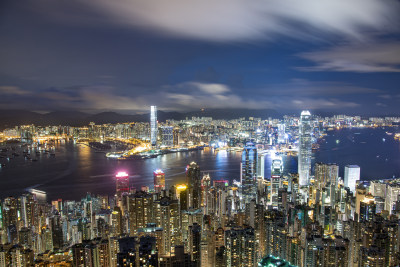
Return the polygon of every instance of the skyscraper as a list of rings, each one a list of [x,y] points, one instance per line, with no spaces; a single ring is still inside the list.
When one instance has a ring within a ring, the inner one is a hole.
[[[154,178],[154,189],[156,193],[158,193],[165,189],[165,173],[161,170],[159,169],[153,172]]]
[[[258,155],[257,168],[257,177],[260,177],[265,178],[265,158],[264,154],[260,154]]]
[[[333,207],[336,203],[336,196],[338,188],[339,172],[339,166],[336,164],[315,163],[315,187],[316,191],[315,196],[315,201],[317,202],[322,201],[322,205],[329,205]]]
[[[186,175],[187,183],[189,191],[188,202],[189,207],[197,209],[201,208],[201,174],[200,169],[197,163],[193,162],[187,166],[186,171]]]
[[[286,124],[278,124],[278,143],[284,143],[286,142],[285,125]]]
[[[248,142],[245,147],[242,154],[241,171],[242,195],[243,195],[244,203],[249,203],[251,199],[256,199],[257,186],[256,179],[257,172],[256,174],[257,168],[257,149],[252,142]]]
[[[312,143],[311,136],[311,115],[309,111],[302,111],[300,118],[299,131],[299,143],[298,162],[299,186],[308,186],[310,178],[311,160]]]
[[[157,144],[158,126],[157,117],[157,107],[155,106],[151,106],[151,115],[150,119],[151,137],[151,144],[152,146],[156,146]]]
[[[276,157],[276,158],[272,160],[271,171],[271,182],[270,201],[270,205],[277,207],[278,205],[278,194],[279,190],[282,186],[282,178],[281,180],[283,169],[282,158],[277,156]]]
[[[122,197],[120,196],[124,193],[128,193],[129,191],[129,177],[127,173],[125,172],[118,172],[116,176],[116,193],[118,197]]]
[[[346,187],[349,187],[351,192],[355,193],[356,183],[357,180],[360,180],[360,167],[356,165],[347,165],[346,167],[345,165],[344,179],[344,183]]]

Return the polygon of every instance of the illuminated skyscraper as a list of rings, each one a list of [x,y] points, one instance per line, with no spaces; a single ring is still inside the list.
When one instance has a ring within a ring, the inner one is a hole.
[[[282,188],[282,178],[281,180],[283,169],[282,158],[280,157],[276,157],[276,158],[272,160],[271,171],[271,187],[270,200],[270,204],[275,207],[279,206],[278,205],[278,193],[280,188]]]
[[[258,155],[257,168],[257,177],[260,177],[265,178],[265,158],[264,154],[260,154]]]
[[[286,134],[285,133],[285,124],[278,124],[278,143],[285,143],[286,141],[286,137],[285,139]]]
[[[242,154],[241,171],[242,195],[243,195],[244,203],[249,203],[251,200],[256,198],[257,187],[256,178],[257,172],[256,174],[257,168],[257,149],[252,142],[248,142],[245,147]]]
[[[164,254],[168,254],[172,253],[175,246],[179,244],[180,240],[179,236],[180,236],[179,215],[179,204],[178,200],[173,200],[168,197],[164,197],[159,200],[160,210],[160,225],[163,229],[163,235],[162,239],[164,242],[162,245],[162,250]]]
[[[244,228],[233,228],[225,232],[226,256],[226,262],[225,266],[256,266],[256,261],[257,257],[256,248],[257,245],[255,236],[254,229],[250,227]]]
[[[298,162],[299,186],[307,186],[310,180],[311,158],[312,147],[311,132],[311,115],[309,111],[302,111],[300,118],[299,131],[299,143]]]
[[[322,205],[329,205],[333,207],[336,203],[336,196],[338,188],[339,172],[339,166],[336,164],[315,163],[315,176],[314,181],[316,192],[315,197],[315,201],[318,202],[322,201]]]
[[[329,184],[334,185],[336,188],[338,184],[339,172],[339,167],[337,164],[333,164],[329,163],[330,164],[320,163],[316,163],[315,166],[315,183],[320,190],[321,190]]]
[[[157,144],[158,126],[157,117],[157,107],[155,106],[151,106],[151,115],[150,119],[151,137],[151,144],[152,146],[156,146]]]
[[[154,176],[154,189],[156,193],[158,193],[165,189],[165,173],[161,170],[159,169],[153,172]]]
[[[134,236],[137,232],[138,229],[146,227],[147,224],[155,221],[153,214],[153,197],[151,194],[141,191],[129,196],[128,200],[129,204],[128,203],[129,211],[129,228],[131,236]]]
[[[360,180],[360,167],[356,165],[347,165],[346,167],[345,165],[344,179],[344,183],[346,187],[349,187],[351,192],[355,193],[356,185],[356,181],[359,180]]]
[[[189,207],[196,209],[202,208],[201,207],[201,174],[200,169],[197,163],[193,162],[187,166],[186,171],[186,177],[187,181],[186,183],[188,186],[189,191],[188,202]]]
[[[120,196],[124,193],[128,193],[129,191],[129,177],[127,173],[125,172],[118,172],[116,176],[116,193],[118,197],[122,197]]]

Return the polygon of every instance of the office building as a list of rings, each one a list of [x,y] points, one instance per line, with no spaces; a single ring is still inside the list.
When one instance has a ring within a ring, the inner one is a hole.
[[[309,111],[302,111],[300,118],[299,127],[299,143],[298,162],[299,184],[300,187],[309,185],[310,178],[311,162],[312,143],[311,130],[312,132],[311,125],[311,115]]]
[[[356,165],[347,165],[346,167],[345,165],[344,178],[344,185],[349,188],[351,192],[355,193],[356,185],[356,181],[359,181],[360,179],[360,167]]]
[[[193,162],[187,166],[186,171],[186,183],[188,187],[188,206],[191,208],[197,209],[201,208],[201,175],[200,168],[197,163]]]
[[[150,141],[152,146],[157,146],[158,129],[157,112],[157,107],[155,106],[151,106],[150,121],[150,130],[151,132],[150,137]]]
[[[265,155],[261,153],[258,154],[257,167],[257,177],[265,179]]]
[[[257,185],[256,181],[257,169],[257,160],[258,158],[257,153],[257,149],[252,142],[248,142],[244,148],[242,153],[241,168],[241,176],[242,192],[242,196],[244,200],[243,204],[249,203],[253,199],[257,199]]]

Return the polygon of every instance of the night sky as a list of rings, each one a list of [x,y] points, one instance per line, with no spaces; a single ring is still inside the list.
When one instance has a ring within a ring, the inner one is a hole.
[[[274,109],[282,113],[296,112],[302,109],[320,110],[329,112],[355,114],[400,114],[400,1],[395,0],[164,0],[4,0],[0,4],[0,109],[24,109],[43,112],[59,110],[76,110],[88,112],[115,111],[128,114],[148,110],[150,105],[156,105],[164,111],[186,111],[202,108],[229,108]]]

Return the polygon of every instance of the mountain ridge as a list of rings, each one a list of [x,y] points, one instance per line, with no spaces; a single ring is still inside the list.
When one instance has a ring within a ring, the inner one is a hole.
[[[78,111],[54,111],[44,114],[32,111],[13,109],[15,110],[0,110],[0,129],[10,128],[19,125],[33,124],[39,126],[58,125],[81,126],[88,125],[91,121],[97,124],[114,123],[139,122],[149,122],[150,113],[129,115],[111,111],[105,111],[95,114],[91,114]],[[214,119],[236,119],[242,117],[256,117],[264,119],[271,117],[277,118],[282,116],[277,111],[270,109],[256,110],[258,109],[208,109],[206,110],[192,111],[186,112],[166,111],[158,110],[157,115],[157,119],[162,122],[163,122],[169,119],[180,120],[195,117],[211,117]]]

